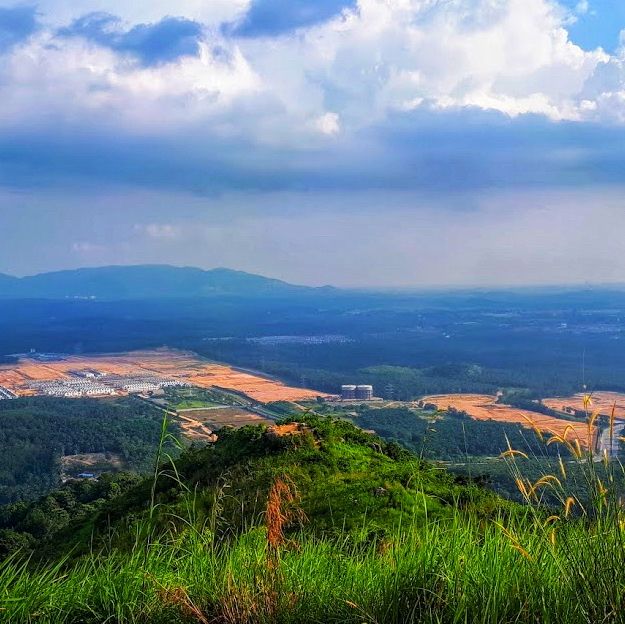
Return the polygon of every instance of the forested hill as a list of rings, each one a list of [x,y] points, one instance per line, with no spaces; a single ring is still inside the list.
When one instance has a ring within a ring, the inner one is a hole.
[[[136,472],[145,472],[151,467],[159,441],[162,418],[161,411],[134,397],[128,397],[104,400],[94,399],[69,399],[46,397],[31,397],[0,402],[0,444],[3,452],[0,456],[0,504],[36,498],[61,484],[63,461],[80,454],[99,454],[117,456],[120,469]],[[171,424],[172,431],[176,431],[175,425]],[[112,470],[108,464],[105,469]]]
[[[597,479],[597,465],[582,459],[580,466],[600,493],[587,515],[570,497],[556,516],[551,507],[516,505],[432,465],[345,422],[308,415],[271,428],[258,426],[222,431],[216,445],[188,451],[174,464],[164,462],[154,479],[134,480],[121,474],[91,482],[74,482],[37,502],[0,509],[0,614],[10,624],[99,624],[103,622],[161,624],[317,624],[321,622],[401,624],[468,622],[534,624],[541,622],[621,623],[625,583],[621,486],[607,478]],[[553,475],[540,479],[532,489],[549,484],[561,484]]]
[[[90,298],[109,300],[157,298],[186,298],[235,295],[256,296],[276,296],[319,292],[319,289],[293,285],[280,280],[224,268],[207,270],[191,267],[177,267],[165,265],[137,265],[133,266],[114,266],[60,271],[19,278],[0,274],[0,298],[8,299],[35,298],[45,299]]]
[[[283,485],[284,497],[298,511],[292,515],[288,530],[302,530],[317,535],[383,535],[405,522],[448,515],[458,508],[484,513],[514,507],[491,492],[422,461],[399,445],[386,442],[346,422],[308,416],[304,421],[285,421],[292,424],[269,428],[258,426],[222,430],[216,445],[189,450],[172,465],[164,464],[152,494],[153,479],[147,478],[137,484],[122,476],[104,477],[100,484],[87,485],[74,482],[36,502],[16,504],[0,509],[0,545],[5,555],[15,548],[37,549],[38,553],[62,554],[71,550],[74,554],[111,543],[111,535],[122,546],[152,514],[155,532],[169,533],[192,525],[200,529],[210,523],[212,532],[223,536],[249,529],[262,521],[268,494],[277,482]]]

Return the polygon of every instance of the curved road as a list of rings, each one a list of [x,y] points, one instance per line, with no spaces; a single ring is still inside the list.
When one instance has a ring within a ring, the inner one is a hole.
[[[597,443],[597,454],[602,458],[605,451],[610,458],[617,456],[620,448],[620,436],[622,436],[625,430],[625,421],[621,420],[615,420],[613,432],[611,437],[609,426],[602,430]]]

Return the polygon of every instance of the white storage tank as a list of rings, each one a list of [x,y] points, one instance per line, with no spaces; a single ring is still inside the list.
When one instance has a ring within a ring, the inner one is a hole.
[[[369,385],[358,385],[355,390],[356,399],[369,401],[373,399],[373,386]]]
[[[356,392],[357,386],[353,385],[341,385],[341,398],[344,400],[351,400],[356,398]]]

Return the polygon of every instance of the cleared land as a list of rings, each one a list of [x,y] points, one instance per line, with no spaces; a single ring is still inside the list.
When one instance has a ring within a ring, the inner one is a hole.
[[[602,415],[610,416],[614,406],[616,418],[625,419],[625,394],[613,392],[596,392],[591,395],[591,403],[588,409],[591,413],[597,411]],[[542,403],[552,409],[565,412],[569,410],[574,410],[580,412],[584,412],[584,394],[580,393],[569,397],[543,399]]]
[[[126,463],[121,456],[116,454],[94,453],[86,453],[84,454],[69,455],[61,457],[61,472],[63,479],[74,476],[82,472],[90,472],[98,474],[104,471],[118,470],[122,470],[126,468]]]
[[[585,423],[578,423],[521,409],[506,405],[496,403],[497,397],[488,395],[468,394],[450,394],[424,397],[423,402],[435,404],[439,410],[450,408],[465,412],[472,418],[479,420],[491,420],[501,422],[518,424],[527,428],[531,428],[531,423],[542,432],[560,435],[566,434],[567,438],[571,440],[578,438],[581,445],[588,448],[589,442],[594,444],[597,435],[596,426],[591,433],[592,439],[589,441],[588,428]]]
[[[269,425],[273,423],[259,415],[239,407],[225,407],[202,409],[177,410],[180,425],[185,434],[192,439],[208,441],[213,441],[212,432],[224,426],[241,427],[247,425],[265,424]]]
[[[64,356],[52,361],[42,361],[28,357],[22,359],[16,364],[0,365],[0,384],[20,396],[36,395],[37,390],[29,387],[33,382],[37,382],[75,379],[75,371],[95,370],[108,376],[145,377],[161,377],[180,381],[204,388],[220,387],[244,394],[252,399],[262,403],[274,401],[293,401],[311,399],[323,394],[312,390],[291,387],[279,381],[250,372],[239,370],[229,366],[204,360],[194,353],[167,349],[126,353],[82,356]]]

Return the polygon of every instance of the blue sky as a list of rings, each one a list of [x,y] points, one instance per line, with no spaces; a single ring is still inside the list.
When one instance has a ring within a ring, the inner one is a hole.
[[[613,53],[620,45],[620,34],[625,23],[625,4],[616,0],[589,0],[585,3],[578,0],[567,0],[565,6],[574,11],[577,9],[575,22],[569,25],[568,29],[572,41],[587,49],[595,48],[600,46]]]
[[[30,3],[0,2],[0,231],[10,233],[0,248],[0,272],[22,274],[87,265],[154,262],[231,267],[312,284],[415,286],[625,282],[625,253],[617,234],[625,224],[625,37],[625,5],[605,0],[366,0],[161,0],[126,2],[119,0],[43,0]]]

